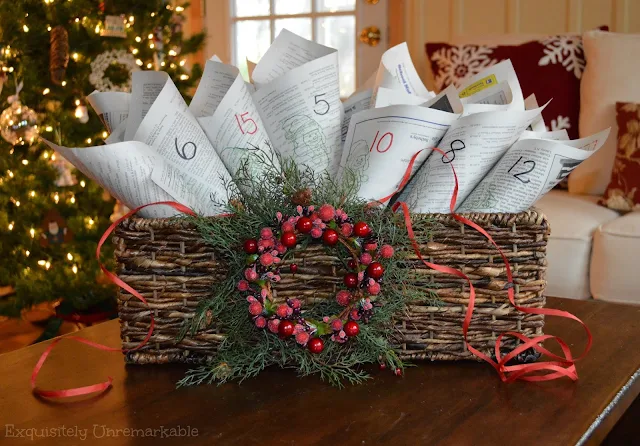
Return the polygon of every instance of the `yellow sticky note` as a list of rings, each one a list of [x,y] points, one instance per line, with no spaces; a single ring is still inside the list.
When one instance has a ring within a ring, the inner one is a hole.
[[[498,84],[496,76],[492,74],[475,82],[467,87],[459,93],[459,97],[463,98],[471,96],[483,90],[491,87]]]

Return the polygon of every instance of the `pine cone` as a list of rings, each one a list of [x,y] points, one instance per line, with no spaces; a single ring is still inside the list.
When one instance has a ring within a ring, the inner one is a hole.
[[[305,206],[310,206],[312,198],[312,193],[311,189],[307,188],[296,191],[291,198],[291,202],[296,205]]]
[[[61,24],[51,30],[50,35],[50,74],[52,82],[57,85],[60,85],[64,79],[69,60],[69,43],[68,32]]]

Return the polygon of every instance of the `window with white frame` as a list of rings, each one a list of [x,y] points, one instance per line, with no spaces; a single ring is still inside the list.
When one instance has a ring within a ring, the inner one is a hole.
[[[238,66],[245,77],[248,75],[247,60],[257,62],[264,54],[273,40],[283,28],[326,46],[338,49],[340,69],[340,89],[342,97],[348,97],[356,88],[356,0],[230,0],[231,4],[232,37],[231,39],[233,63]]]

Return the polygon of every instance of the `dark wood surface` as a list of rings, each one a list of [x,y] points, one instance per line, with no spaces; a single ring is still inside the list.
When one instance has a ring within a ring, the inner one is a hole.
[[[595,336],[592,353],[578,365],[580,380],[574,383],[566,379],[541,384],[526,383],[502,384],[490,365],[470,362],[429,363],[408,369],[404,377],[398,378],[386,371],[373,371],[374,377],[369,383],[340,390],[330,387],[314,377],[298,379],[292,371],[270,370],[246,383],[175,389],[175,383],[184,373],[186,366],[125,366],[121,354],[100,351],[66,340],[57,346],[38,379],[42,388],[60,388],[87,385],[113,376],[114,387],[102,396],[71,403],[54,402],[37,399],[30,394],[29,379],[32,369],[47,343],[39,344],[0,356],[0,444],[109,444],[128,445],[151,444],[321,444],[328,445],[375,444],[413,445],[420,444],[546,444],[574,444],[583,440],[586,432],[592,432],[587,441],[593,443],[601,442],[640,392],[640,378],[630,381],[640,367],[640,308],[594,301],[575,301],[549,298],[547,305],[573,312],[588,324]],[[549,318],[544,332],[563,336],[577,355],[584,346],[584,333],[578,324],[563,319]],[[120,344],[117,320],[79,331],[80,336],[113,346]],[[197,429],[197,436],[168,439],[132,436],[122,429],[175,428]],[[11,434],[52,434],[56,428],[57,438],[4,438]],[[72,430],[60,439],[62,426]],[[87,429],[86,441],[72,433],[82,435],[82,429]]]

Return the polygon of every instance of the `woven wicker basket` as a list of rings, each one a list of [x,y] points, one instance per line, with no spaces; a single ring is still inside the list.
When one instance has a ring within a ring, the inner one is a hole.
[[[152,312],[157,323],[150,341],[143,348],[125,355],[130,363],[200,363],[213,360],[225,332],[213,321],[193,336],[180,337],[182,330],[193,316],[200,300],[209,296],[212,285],[226,275],[225,264],[200,237],[196,229],[184,221],[134,218],[125,221],[117,228],[114,239],[119,277],[143,295],[148,302],[148,307],[123,290],[118,297],[119,316],[124,349],[137,346],[147,335]],[[413,226],[417,234],[429,228],[429,242],[420,246],[422,254],[430,262],[456,267],[469,276],[477,290],[476,305],[468,335],[470,344],[491,356],[498,333],[506,331],[517,331],[529,336],[542,334],[544,316],[519,313],[508,301],[506,272],[501,257],[482,235],[456,221],[448,214],[414,215]],[[474,358],[464,346],[461,327],[468,302],[468,289],[464,280],[426,268],[414,253],[405,253],[411,271],[408,286],[435,292],[443,304],[438,306],[417,302],[396,316],[393,337],[397,352],[404,359],[458,360]],[[465,214],[467,218],[482,226],[505,252],[513,271],[516,303],[525,307],[543,307],[545,302],[546,247],[550,228],[544,215],[535,209],[517,214]],[[329,255],[319,246],[313,246],[296,254],[294,261],[300,266],[295,278],[284,273],[276,291],[277,300],[300,296],[307,303],[320,299],[333,298],[343,279],[338,259]],[[511,338],[502,345],[507,350],[514,349],[516,341]]]

